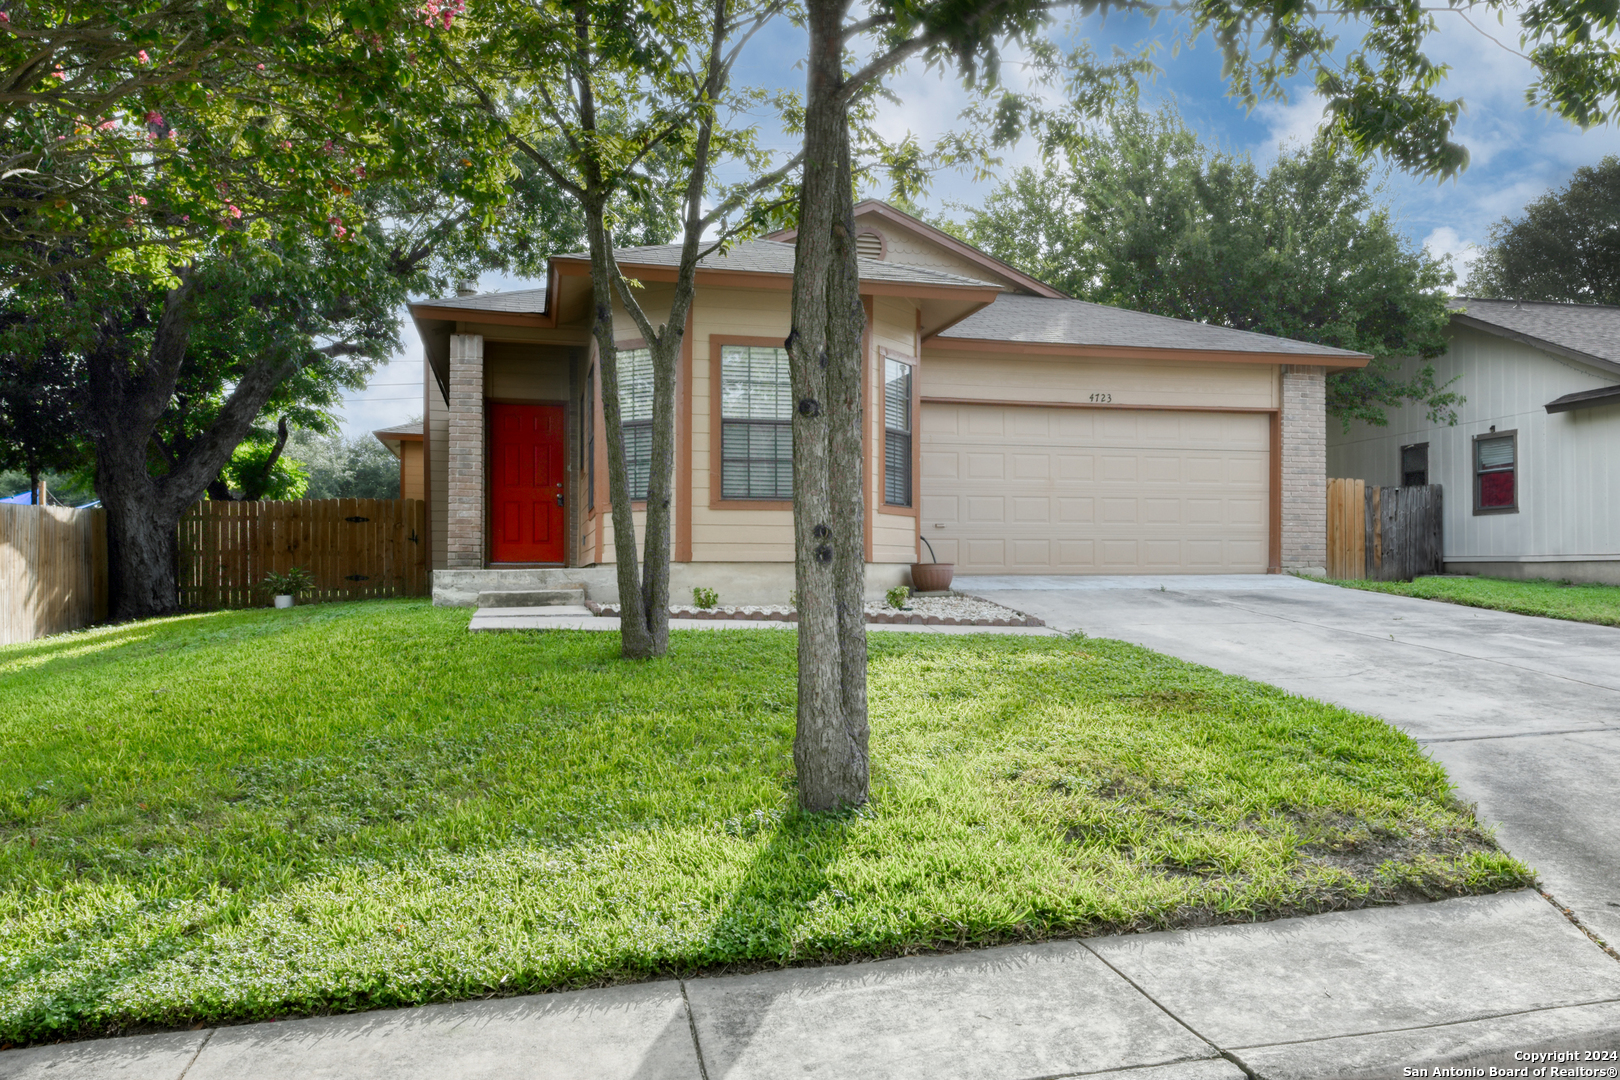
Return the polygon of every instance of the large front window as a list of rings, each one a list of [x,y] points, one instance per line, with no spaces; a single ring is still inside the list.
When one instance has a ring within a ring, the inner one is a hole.
[[[721,496],[725,499],[792,499],[792,400],[788,353],[780,347],[727,345],[721,347]]]
[[[627,484],[632,500],[642,501],[646,499],[650,474],[652,443],[653,367],[649,348],[619,350],[617,354],[617,363],[621,417],[625,448]]]
[[[884,449],[885,475],[884,498],[886,505],[908,507],[912,505],[912,373],[910,365],[892,358],[886,358],[884,393],[885,439]]]

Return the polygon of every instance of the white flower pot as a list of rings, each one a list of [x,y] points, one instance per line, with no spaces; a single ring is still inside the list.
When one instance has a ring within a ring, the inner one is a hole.
[[[278,595],[274,597],[274,607],[278,609],[284,609],[294,607],[294,596],[290,595]]]

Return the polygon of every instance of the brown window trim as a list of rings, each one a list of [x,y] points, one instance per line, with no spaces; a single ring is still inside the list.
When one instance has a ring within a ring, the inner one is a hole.
[[[894,506],[880,498],[876,508],[879,513],[905,517],[918,518],[920,514],[920,443],[921,400],[920,387],[920,359],[885,347],[877,350],[877,361],[893,359],[910,365],[912,369],[911,474],[911,506]],[[881,362],[872,365],[879,373],[878,381],[881,388],[883,374]],[[886,460],[880,454],[879,469],[886,468]]]
[[[711,334],[708,377],[710,386],[709,445],[709,509],[714,510],[761,510],[792,511],[793,500],[733,498],[722,498],[723,474],[721,349],[727,345],[782,348],[784,338]]]
[[[1489,431],[1473,436],[1470,446],[1471,498],[1473,516],[1482,516],[1520,513],[1521,463],[1518,447],[1517,428],[1504,431]],[[1511,437],[1513,441],[1513,454],[1514,500],[1510,506],[1482,508],[1479,504],[1479,483],[1481,475],[1478,464],[1478,441],[1495,438]]]

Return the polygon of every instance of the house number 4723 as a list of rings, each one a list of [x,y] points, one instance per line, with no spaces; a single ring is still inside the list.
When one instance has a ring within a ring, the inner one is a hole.
[[[1111,403],[1112,399],[1109,393],[1098,392],[1090,395],[1089,400],[1093,403]]]

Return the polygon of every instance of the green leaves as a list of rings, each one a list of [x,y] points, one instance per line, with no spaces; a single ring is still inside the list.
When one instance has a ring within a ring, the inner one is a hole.
[[[1595,304],[1620,304],[1620,158],[1608,156],[1597,165],[1579,168],[1564,187],[1531,202],[1517,220],[1504,218],[1492,229],[1490,242],[1474,266],[1466,287],[1469,295]]]
[[[1284,152],[1270,172],[1261,173],[1248,158],[1205,149],[1171,109],[1150,115],[1122,106],[1100,128],[1076,123],[1071,134],[1047,143],[1056,160],[1042,172],[1023,169],[968,217],[964,232],[973,243],[1078,297],[1103,303],[1369,353],[1381,362],[1330,380],[1329,408],[1336,416],[1383,422],[1382,409],[1409,399],[1424,401],[1442,419],[1458,399],[1448,388],[1436,385],[1430,368],[1405,381],[1385,357],[1434,357],[1444,350],[1450,269],[1409,244],[1395,228],[1368,167],[1328,140]]]

